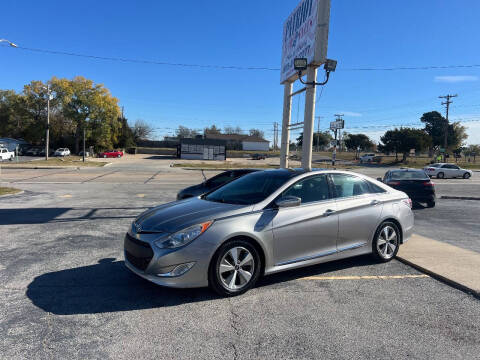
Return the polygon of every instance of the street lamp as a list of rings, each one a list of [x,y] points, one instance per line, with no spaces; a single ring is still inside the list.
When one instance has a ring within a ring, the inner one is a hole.
[[[8,43],[11,47],[15,47],[16,49],[17,45],[16,44],[8,40],[4,39],[0,39],[0,43],[3,42],[4,42]]]

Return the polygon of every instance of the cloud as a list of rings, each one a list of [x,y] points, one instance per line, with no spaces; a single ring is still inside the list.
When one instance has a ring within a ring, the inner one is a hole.
[[[470,82],[477,81],[479,80],[478,76],[466,75],[458,75],[456,76],[435,76],[434,79],[435,82],[458,83],[456,82]]]
[[[355,112],[345,111],[341,111],[338,113],[345,115],[343,116],[357,117],[361,117],[362,115],[361,113]]]

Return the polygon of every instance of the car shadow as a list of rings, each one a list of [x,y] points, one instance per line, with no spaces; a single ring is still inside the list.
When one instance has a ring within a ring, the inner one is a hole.
[[[16,208],[0,209],[0,225],[40,224],[49,223],[58,223],[84,221],[103,219],[133,219],[141,212],[149,209],[145,207],[109,207],[89,208],[77,207],[79,208],[67,207],[57,207],[55,208]]]
[[[90,314],[97,313],[127,311],[175,306],[188,303],[220,299],[217,295],[207,288],[185,289],[176,289],[159,286],[149,282],[135,275],[126,268],[123,261],[117,261],[113,258],[106,258],[100,260],[97,264],[56,271],[43,274],[35,278],[28,286],[26,294],[33,304],[45,311],[58,315]],[[263,277],[256,286],[262,287],[285,282],[308,276],[318,275],[347,268],[371,265],[375,263],[370,257],[360,257],[341,260]]]
[[[146,160],[178,160],[178,157],[177,157],[173,155],[152,155],[154,156],[145,157]]]

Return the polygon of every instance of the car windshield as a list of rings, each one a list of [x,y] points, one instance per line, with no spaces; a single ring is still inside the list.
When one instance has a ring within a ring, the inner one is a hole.
[[[392,171],[391,174],[391,179],[396,180],[428,180],[429,178],[425,173],[424,171],[419,170],[417,171]]]
[[[295,172],[283,171],[260,171],[258,172],[250,173],[227,184],[216,190],[204,197],[205,200],[232,204],[247,205],[251,205],[262,201],[272,194],[276,190],[296,174]]]

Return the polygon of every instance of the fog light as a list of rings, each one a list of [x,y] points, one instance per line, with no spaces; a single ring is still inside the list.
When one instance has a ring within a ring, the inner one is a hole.
[[[157,274],[158,277],[175,277],[180,276],[184,274],[188,271],[194,266],[195,262],[188,262],[190,263],[186,263],[178,265],[171,271],[166,273]]]

